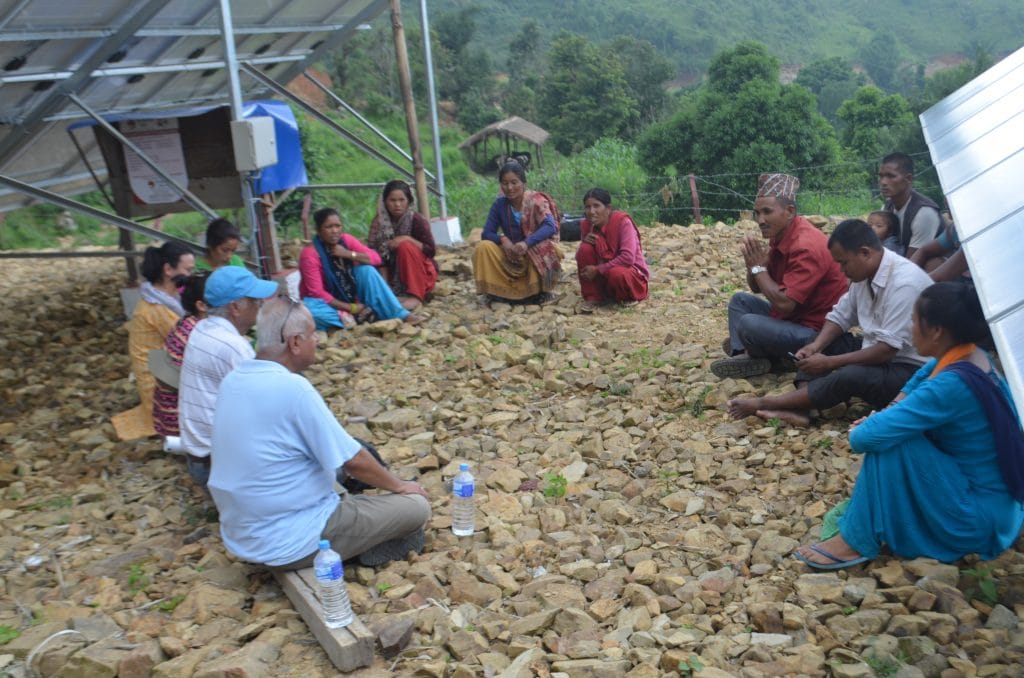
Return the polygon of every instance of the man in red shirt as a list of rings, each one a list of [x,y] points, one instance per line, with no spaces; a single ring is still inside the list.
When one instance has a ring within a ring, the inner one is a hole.
[[[822,326],[826,315],[847,290],[848,282],[829,252],[827,237],[803,217],[796,214],[796,194],[800,181],[795,177],[783,174],[764,174],[759,177],[754,211],[763,238],[746,234],[741,247],[746,269],[748,286],[753,293],[741,292],[734,294],[729,303],[728,312],[729,337],[722,345],[729,357],[715,361],[711,366],[712,373],[722,378],[755,376],[771,370],[773,361],[780,362],[813,340]]]

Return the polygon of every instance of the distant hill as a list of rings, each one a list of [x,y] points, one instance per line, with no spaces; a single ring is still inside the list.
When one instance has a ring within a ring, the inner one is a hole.
[[[893,34],[904,63],[934,63],[935,58],[959,53],[970,54],[980,47],[994,55],[1002,55],[1024,45],[1024,3],[1019,0],[824,0],[630,0],[519,0],[513,4],[502,0],[430,0],[431,16],[474,7],[477,29],[473,43],[486,48],[497,68],[505,70],[508,44],[525,20],[536,19],[547,39],[564,29],[603,42],[624,34],[648,40],[678,68],[682,85],[703,73],[713,53],[749,38],[763,43],[786,64],[795,68],[819,58],[841,56],[857,63],[861,51],[878,31]]]

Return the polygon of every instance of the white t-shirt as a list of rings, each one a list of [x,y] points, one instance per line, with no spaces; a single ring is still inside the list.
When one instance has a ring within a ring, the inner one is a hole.
[[[241,335],[230,321],[224,318],[213,316],[201,320],[190,334],[183,357],[178,400],[179,404],[179,425],[183,446],[188,454],[198,457],[210,456],[214,408],[221,382],[242,361],[254,358],[256,353],[247,339]]]
[[[344,430],[309,381],[274,361],[250,360],[242,363],[222,381],[214,418],[212,467],[208,487],[218,508],[222,538],[226,547],[242,560],[274,566],[289,564],[314,552],[327,521],[340,501],[334,487],[336,470],[357,454],[362,446]]]
[[[937,210],[926,205],[919,208],[911,225],[911,235],[908,248],[919,249],[938,236],[941,219]],[[894,211],[898,217],[901,229],[903,228],[904,216],[910,200],[902,208]]]

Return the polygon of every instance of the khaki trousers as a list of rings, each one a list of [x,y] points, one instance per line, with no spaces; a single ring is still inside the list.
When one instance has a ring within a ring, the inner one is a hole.
[[[329,517],[321,535],[321,539],[329,539],[333,549],[340,554],[343,560],[348,560],[383,542],[406,537],[425,527],[431,513],[429,502],[420,495],[386,494],[376,495],[352,495],[345,492],[333,514]],[[288,564],[271,568],[275,570],[293,570],[311,567],[317,552],[316,550],[305,557]]]

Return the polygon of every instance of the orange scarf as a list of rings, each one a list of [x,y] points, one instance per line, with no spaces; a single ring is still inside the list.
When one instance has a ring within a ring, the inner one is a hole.
[[[929,379],[937,376],[940,372],[951,364],[958,361],[963,360],[970,356],[976,349],[976,343],[965,343],[950,348],[939,360],[929,376]]]

